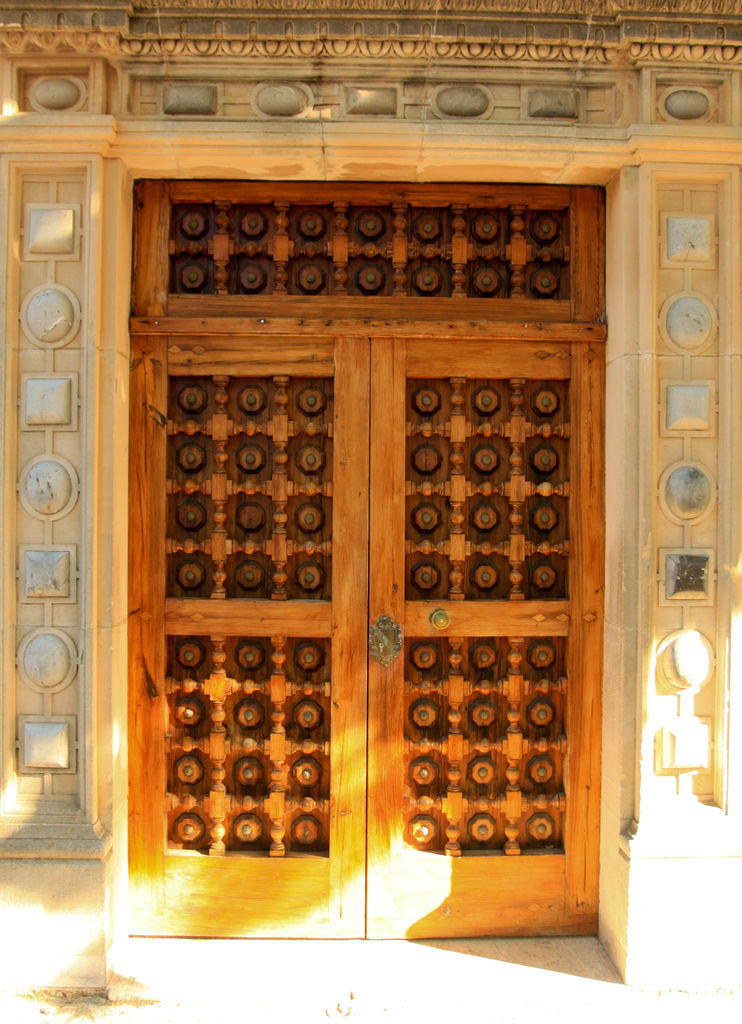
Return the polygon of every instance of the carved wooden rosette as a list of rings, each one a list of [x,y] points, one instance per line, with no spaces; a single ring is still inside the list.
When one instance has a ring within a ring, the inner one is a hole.
[[[407,561],[407,595],[409,599],[508,600],[566,597],[567,524],[569,423],[563,420],[567,389],[563,381],[529,382],[523,378],[481,381],[455,377],[446,382],[413,380],[408,387],[407,452],[408,457],[406,549]]]
[[[329,642],[310,638],[290,639],[281,636],[248,638],[214,636],[181,638],[170,644],[166,687],[169,697],[167,736],[168,780],[166,801],[169,846],[216,855],[246,851],[280,858],[291,852],[327,852],[329,839],[330,717]]]
[[[328,598],[331,578],[332,484],[332,389],[327,379],[296,379],[281,375],[269,378],[194,377],[173,381],[168,422],[169,443],[167,488],[169,499],[167,552],[169,565],[168,590],[173,597],[270,597],[275,600]]]
[[[272,489],[272,516],[271,557],[273,564],[272,580],[273,586],[271,597],[275,600],[285,600],[287,595],[286,589],[287,535],[286,525],[287,519],[286,507],[288,499],[287,450],[289,429],[287,411],[288,396],[286,390],[287,376],[277,376],[273,378],[276,389],[274,398],[276,405],[276,410],[272,422],[273,460]]]
[[[510,475],[506,490],[511,506],[509,517],[510,531],[508,554],[511,568],[509,573],[511,601],[524,599],[523,580],[523,567],[525,559],[525,537],[523,531],[525,490],[524,451],[526,435],[526,423],[524,413],[523,379],[515,378],[510,380],[510,408],[509,437],[511,448],[509,457]]]
[[[211,479],[211,497],[214,507],[213,515],[214,529],[211,538],[211,554],[214,565],[212,598],[226,598],[225,584],[226,576],[225,568],[227,555],[227,534],[224,524],[227,517],[225,508],[227,500],[227,479],[226,466],[228,458],[226,448],[230,426],[226,410],[228,377],[224,376],[215,376],[214,381],[216,388],[214,395],[216,410],[212,418],[210,434],[215,446],[214,455],[215,470]]]
[[[451,414],[449,426],[450,451],[449,456],[450,471],[449,492],[450,515],[449,558],[450,562],[449,581],[449,599],[461,600],[465,597],[462,585],[464,576],[463,569],[466,556],[466,540],[464,530],[464,510],[466,481],[464,448],[466,433],[466,418],[463,411],[465,378],[451,378]]]
[[[510,637],[508,641],[510,648],[508,655],[508,671],[503,687],[507,702],[507,718],[508,724],[505,740],[505,752],[507,760],[506,773],[507,784],[505,793],[504,808],[506,820],[505,829],[506,840],[504,848],[506,854],[519,854],[521,850],[519,841],[520,823],[522,812],[522,792],[520,786],[523,750],[523,733],[521,727],[521,707],[523,684],[522,666],[524,638]]]
[[[567,597],[569,458],[568,387],[565,381],[530,381],[525,378],[474,380],[455,377],[408,382],[406,512],[407,600],[522,603],[529,600]],[[562,832],[566,640],[507,634],[476,639],[449,637],[441,641],[410,638],[406,649],[407,842],[419,849],[452,855],[499,850],[512,855],[524,850],[560,848]],[[495,225],[482,219],[479,229],[495,236]]]
[[[566,643],[563,638],[531,640],[523,637],[448,638],[441,640],[409,639],[405,646],[406,766],[405,801],[408,843],[418,849],[455,856],[500,850],[512,856],[531,849],[559,849],[562,839],[562,813],[565,808],[563,766],[566,749],[564,702],[567,682],[564,675]]]
[[[285,802],[287,769],[286,764],[286,731],[284,725],[285,718],[286,684],[285,664],[286,660],[286,639],[281,637],[271,637],[272,649],[271,653],[272,669],[270,678],[271,728],[269,754],[272,767],[269,802],[270,832],[271,837],[270,856],[284,856],[285,852],[284,838],[285,832]]]
[[[463,638],[449,638],[449,671],[447,683],[448,710],[447,715],[449,728],[446,740],[446,752],[448,786],[443,804],[443,809],[447,824],[445,852],[450,856],[461,856],[460,838],[461,832],[460,824],[463,814],[463,796],[461,786],[463,751],[462,714],[461,709],[464,699],[464,677],[461,671]]]
[[[211,763],[211,788],[206,803],[206,809],[210,819],[210,830],[211,840],[209,848],[209,855],[223,855],[225,851],[225,807],[226,787],[224,783],[226,751],[225,743],[226,733],[224,722],[226,716],[224,705],[231,682],[228,678],[225,670],[226,654],[223,638],[211,636],[213,669],[205,682],[204,692],[211,702],[210,716],[212,725],[209,737],[209,755]]]
[[[566,300],[570,298],[568,203],[548,210],[513,201],[511,189],[501,202],[484,208],[479,201],[446,203],[433,196],[409,202],[393,198],[369,201],[350,188],[346,199],[339,185],[324,203],[313,198],[291,201],[266,195],[255,185],[253,201],[246,201],[244,187],[233,199],[199,203],[175,202],[172,219],[170,289],[176,295],[297,295],[311,298],[332,295],[366,298],[389,297]]]

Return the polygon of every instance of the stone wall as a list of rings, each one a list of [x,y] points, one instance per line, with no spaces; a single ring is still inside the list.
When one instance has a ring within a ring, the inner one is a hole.
[[[742,888],[739,770],[739,256],[741,4],[682,3],[558,2],[539,15],[535,5],[481,0],[463,15],[456,5],[418,3],[408,14],[390,16],[382,0],[352,14],[348,4],[191,3],[0,3],[0,217],[3,223],[2,476],[2,788],[0,808],[0,902],[16,940],[1,970],[6,985],[102,985],[126,937],[126,521],[129,284],[133,181],[138,177],[591,183],[607,187],[608,289],[606,601],[601,937],[628,980],[644,984],[720,984],[737,980],[727,928]]]

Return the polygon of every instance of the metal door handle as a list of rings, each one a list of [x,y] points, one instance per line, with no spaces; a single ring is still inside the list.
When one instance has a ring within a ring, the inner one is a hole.
[[[389,666],[402,650],[402,630],[400,625],[396,623],[387,615],[383,615],[369,628],[369,649],[372,656],[384,667]]]

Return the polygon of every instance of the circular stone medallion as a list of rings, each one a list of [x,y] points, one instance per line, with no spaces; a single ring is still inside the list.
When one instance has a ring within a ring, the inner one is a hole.
[[[41,693],[57,693],[67,687],[76,674],[78,661],[77,649],[71,638],[60,630],[52,629],[36,629],[26,636],[18,649],[17,660],[19,672],[25,683],[35,691]]]
[[[59,456],[50,457],[42,455],[31,460],[22,470],[19,483],[19,497],[26,510],[35,517],[41,519],[58,519],[64,516],[73,508],[78,496],[79,484],[77,474],[71,463]]]
[[[491,100],[487,90],[477,85],[459,84],[445,87],[437,92],[433,99],[433,107],[440,116],[456,118],[472,118],[481,117],[489,111],[491,104]]]
[[[50,77],[37,80],[30,88],[29,99],[32,107],[39,112],[76,110],[82,107],[87,97],[87,89],[82,80],[76,77]]]
[[[21,322],[24,330],[31,341],[43,347],[60,347],[71,341],[78,331],[80,323],[80,304],[74,293],[64,286],[54,284],[37,287],[28,293],[24,299],[21,308]]]
[[[259,89],[256,95],[255,102],[261,113],[267,116],[284,117],[293,117],[303,112],[311,103],[309,91],[305,86],[290,84],[272,84]]]
[[[683,293],[670,296],[661,309],[659,322],[661,334],[669,346],[680,352],[699,351],[709,344],[714,336],[717,318],[715,310],[704,296],[696,293]]]
[[[680,462],[669,466],[662,475],[659,488],[660,504],[668,518],[679,523],[703,519],[713,506],[715,494],[715,485],[709,476],[707,469],[698,463]]]
[[[686,121],[703,119],[709,112],[710,108],[709,96],[704,92],[698,89],[675,89],[668,92],[664,97],[663,104],[665,112],[673,119]]]
[[[697,692],[710,680],[714,670],[714,650],[707,637],[695,629],[682,629],[668,634],[658,645],[656,662],[657,668],[657,688],[661,693],[677,695],[686,690]]]

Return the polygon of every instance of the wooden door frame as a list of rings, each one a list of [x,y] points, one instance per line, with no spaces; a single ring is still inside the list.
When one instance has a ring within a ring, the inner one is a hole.
[[[509,342],[537,360],[546,346],[556,346],[579,355],[581,381],[590,396],[583,410],[578,402],[573,414],[594,416],[602,433],[604,345],[603,222],[599,191],[592,188],[550,188],[543,193],[569,193],[572,245],[581,247],[586,259],[572,263],[569,307],[508,300],[506,308],[499,300],[445,300],[438,304],[423,300],[359,300],[270,298],[259,303],[241,296],[209,297],[195,305],[188,296],[168,296],[167,197],[172,189],[183,198],[193,194],[194,183],[145,182],[139,193],[157,212],[138,233],[134,283],[135,309],[131,322],[132,335],[148,335],[156,346],[174,338],[181,351],[188,340],[201,351],[194,358],[206,366],[211,356],[239,339],[267,357],[276,346],[285,346],[292,336],[316,338],[321,353],[323,340],[341,336],[368,339],[382,337],[483,339],[493,342],[493,376],[496,372],[498,343]],[[565,899],[576,912],[575,927],[557,926],[554,931],[594,932],[597,928],[597,904],[600,747],[600,687],[588,708],[593,738],[583,774],[591,780],[582,795],[580,829],[591,832],[590,868],[577,862],[565,878]],[[579,646],[592,652],[600,674],[602,643],[602,608],[584,613]],[[602,598],[602,587],[595,574],[586,574],[582,597],[594,606],[596,586]],[[603,532],[586,555],[602,579]],[[602,460],[591,460],[589,486],[603,485]],[[437,186],[437,195],[458,193],[460,186]],[[520,929],[523,935],[549,932],[549,926]],[[275,193],[275,185],[263,185],[266,195]],[[219,183],[195,183],[201,190]],[[504,934],[519,933],[511,925]],[[581,460],[578,446],[572,460]],[[471,191],[489,194],[479,186]]]

